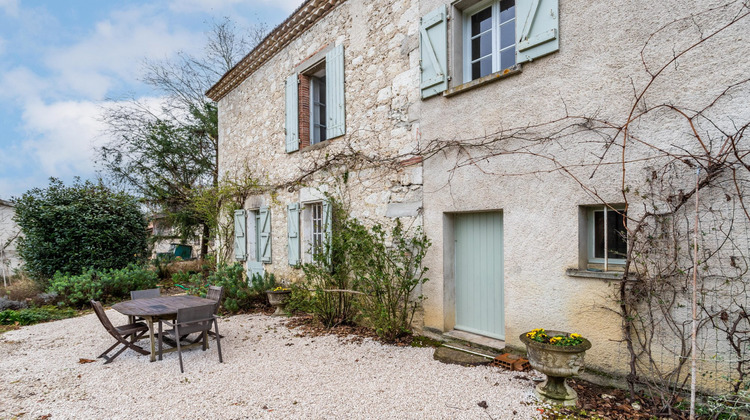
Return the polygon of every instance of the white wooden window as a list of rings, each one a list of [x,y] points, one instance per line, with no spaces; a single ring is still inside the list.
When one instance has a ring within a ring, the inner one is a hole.
[[[311,251],[313,256],[318,256],[323,252],[324,238],[325,234],[323,218],[323,207],[322,203],[314,203],[310,204],[311,216],[311,236],[312,242]]]
[[[315,144],[327,140],[326,123],[327,119],[326,112],[326,86],[325,69],[322,69],[323,76],[312,76],[310,80],[310,144]]]
[[[254,261],[259,262],[261,261],[260,250],[260,219],[259,210],[251,210],[247,212],[247,225],[248,261]]]
[[[464,83],[513,67],[516,63],[516,13],[515,0],[495,0],[482,2],[465,10],[463,14],[464,19],[463,23]]]
[[[588,256],[589,267],[595,267],[608,271],[611,267],[625,264],[627,249],[627,231],[626,226],[627,218],[623,207],[615,207],[600,206],[589,208],[587,216]]]

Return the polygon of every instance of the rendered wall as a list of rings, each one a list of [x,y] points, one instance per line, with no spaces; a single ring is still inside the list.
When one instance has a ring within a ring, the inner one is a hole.
[[[433,281],[425,285],[425,327],[440,331],[451,331],[455,321],[451,257],[451,213],[502,210],[504,225],[506,343],[522,348],[518,335],[526,331],[541,327],[581,333],[595,345],[587,354],[587,364],[602,371],[625,372],[627,351],[621,346],[621,324],[616,305],[617,281],[567,276],[565,270],[579,267],[579,206],[623,202],[622,186],[639,185],[660,164],[646,159],[659,154],[635,140],[627,149],[628,171],[623,184],[617,154],[610,154],[595,172],[589,165],[603,149],[601,139],[585,129],[548,145],[543,154],[557,158],[556,163],[516,148],[528,143],[508,139],[504,147],[514,153],[474,161],[453,151],[438,154],[424,162],[424,226],[433,243],[427,261]],[[523,65],[520,73],[450,97],[436,96],[422,102],[420,121],[422,142],[493,138],[493,134],[573,116],[589,116],[619,124],[625,123],[634,101],[634,93],[648,84],[650,77],[644,70],[642,59],[654,70],[698,36],[695,23],[686,22],[655,35],[641,57],[641,50],[651,35],[676,18],[716,6],[719,2],[685,1],[646,2],[642,1],[597,2],[560,0],[560,51]],[[647,104],[673,103],[697,109],[707,105],[734,81],[745,79],[750,65],[749,21],[745,19],[667,68],[647,94]],[[689,124],[656,112],[639,123],[638,132],[649,136],[643,140],[674,151],[691,144]],[[747,120],[750,101],[745,88],[720,107],[733,117]],[[722,20],[712,13],[696,19],[702,27],[720,28]],[[441,4],[451,5],[448,1],[424,0],[420,6],[422,16]],[[637,203],[637,191],[627,191],[629,201]],[[730,124],[723,115],[714,115],[723,124]],[[640,207],[632,206],[630,215],[637,216]],[[585,190],[575,177],[595,190]],[[690,178],[680,180],[689,186]],[[571,171],[560,171],[561,164]]]

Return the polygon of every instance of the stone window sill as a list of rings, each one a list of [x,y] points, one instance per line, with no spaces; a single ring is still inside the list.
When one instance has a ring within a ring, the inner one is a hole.
[[[446,90],[443,94],[444,97],[450,97],[470,90],[484,85],[516,75],[522,72],[520,63],[503,71],[490,74],[481,78],[476,79],[469,82],[458,85]]]
[[[566,269],[566,275],[571,277],[584,278],[598,279],[603,280],[612,280],[616,281],[623,280],[623,272],[609,271],[593,271],[574,269]]]
[[[335,140],[343,137],[344,136],[339,136],[337,137],[331,138],[312,145],[301,148],[298,150],[302,153],[321,149],[327,147],[330,143],[331,142]]]

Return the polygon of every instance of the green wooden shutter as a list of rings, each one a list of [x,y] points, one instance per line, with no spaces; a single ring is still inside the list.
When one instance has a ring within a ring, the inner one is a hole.
[[[238,261],[246,261],[246,214],[245,210],[235,210],[234,215],[234,247],[235,259]]]
[[[339,45],[326,54],[326,103],[327,125],[326,136],[328,140],[345,134],[345,86],[344,63],[344,49],[343,45]]]
[[[516,44],[517,62],[523,63],[559,50],[559,37],[558,0],[517,0],[516,5],[516,20],[517,28],[516,32],[518,39]]]
[[[291,266],[296,266],[300,265],[300,240],[299,229],[300,207],[299,203],[293,203],[288,205],[287,211],[288,233],[288,261]]]
[[[260,231],[260,259],[262,263],[272,263],[271,244],[271,214],[268,207],[262,207],[259,209],[260,221],[259,225]]]
[[[330,202],[324,201],[322,204],[322,219],[324,226],[324,230],[325,234],[323,244],[325,251],[326,249],[327,261],[328,265],[330,266],[331,247],[332,227],[332,207]]]
[[[422,98],[427,98],[439,94],[447,89],[447,17],[445,5],[441,5],[438,9],[434,10],[420,19],[420,86]]]
[[[295,73],[287,78],[286,83],[286,91],[285,95],[286,103],[285,109],[286,109],[285,127],[286,137],[286,152],[289,153],[299,150],[299,145],[298,100],[298,75]]]

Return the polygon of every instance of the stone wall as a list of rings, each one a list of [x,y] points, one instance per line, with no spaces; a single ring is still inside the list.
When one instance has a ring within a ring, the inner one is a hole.
[[[269,188],[269,193],[249,198],[245,206],[248,210],[268,205],[271,209],[272,233],[272,263],[265,269],[290,280],[298,279],[302,273],[288,265],[286,205],[321,196],[316,191],[327,191],[348,203],[354,216],[371,223],[387,223],[394,217],[404,217],[404,225],[421,225],[422,169],[420,161],[396,165],[396,169],[378,165],[377,160],[405,155],[414,149],[419,133],[418,9],[418,0],[351,0],[336,8],[251,75],[239,86],[219,101],[220,173],[223,178],[250,176]],[[346,135],[289,154],[285,153],[285,79],[304,61],[318,52],[334,45],[344,45],[345,72]],[[316,172],[299,183],[294,182],[311,168],[349,149],[375,158],[375,164],[362,165],[361,160],[351,159]]]

